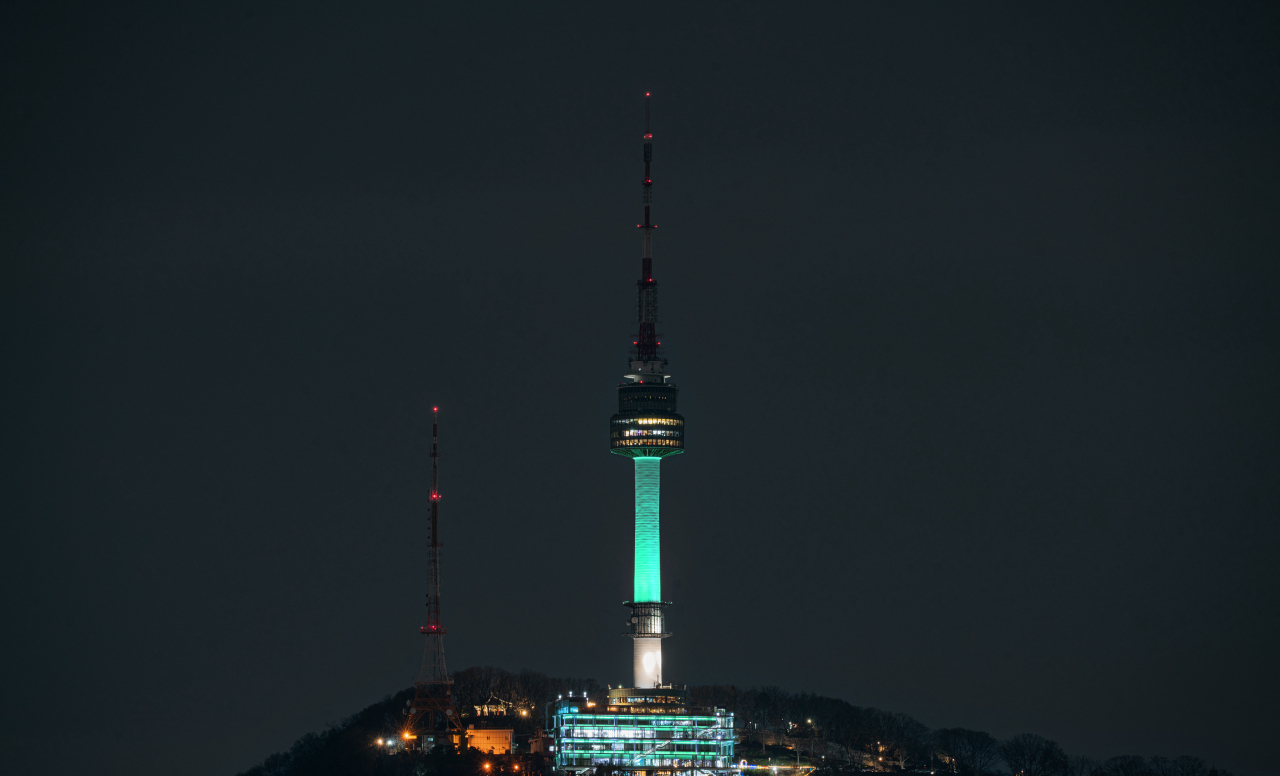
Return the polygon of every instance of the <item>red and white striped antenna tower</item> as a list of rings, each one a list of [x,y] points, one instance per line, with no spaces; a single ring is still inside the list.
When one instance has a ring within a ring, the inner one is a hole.
[[[439,526],[439,506],[441,497],[439,487],[438,408],[433,406],[430,506],[428,525],[428,574],[426,600],[427,615],[425,624],[419,628],[425,639],[421,669],[415,681],[415,696],[408,707],[409,720],[403,735],[408,740],[421,739],[423,733],[433,731],[461,732],[461,724],[452,693],[452,683],[446,667],[443,639],[446,632],[441,615],[441,580]]]

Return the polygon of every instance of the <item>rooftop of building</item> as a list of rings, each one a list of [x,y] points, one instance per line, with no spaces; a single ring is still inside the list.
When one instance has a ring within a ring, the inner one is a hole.
[[[637,717],[677,716],[694,717],[713,717],[726,715],[725,709],[690,705],[687,688],[661,687],[656,688],[610,688],[608,700],[598,702],[584,696],[578,697],[570,696],[561,698],[551,704],[551,714],[565,714],[610,716],[631,715]]]

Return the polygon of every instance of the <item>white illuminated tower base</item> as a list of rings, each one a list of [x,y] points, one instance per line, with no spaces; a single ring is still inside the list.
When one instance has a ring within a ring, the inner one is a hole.
[[[634,687],[639,688],[654,688],[662,686],[662,641],[658,638],[633,638],[633,665]]]

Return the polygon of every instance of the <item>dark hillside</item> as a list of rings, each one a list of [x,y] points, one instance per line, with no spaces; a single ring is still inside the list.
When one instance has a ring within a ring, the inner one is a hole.
[[[907,714],[855,706],[843,700],[807,693],[791,693],[776,687],[742,688],[731,685],[690,687],[694,703],[733,710],[739,727],[738,757],[754,764],[797,763],[814,767],[816,776],[872,772],[953,772],[967,776],[1006,773],[1028,776],[1231,776],[1193,757],[1120,756],[1101,761],[1066,754],[1055,742],[1027,732],[1002,742],[985,732],[954,728],[932,730]],[[493,776],[545,772],[547,764],[525,754],[529,737],[542,725],[545,704],[568,692],[602,698],[605,688],[592,679],[553,678],[528,669],[515,673],[488,666],[468,668],[453,675],[463,726],[477,722],[476,706],[497,702],[514,710],[501,723],[514,729],[517,755],[494,757],[473,749],[459,754],[442,747],[428,753],[389,750],[376,742],[398,737],[404,723],[403,709],[413,693],[411,687],[385,698],[324,731],[303,736],[288,751],[275,754],[240,776],[428,776]]]

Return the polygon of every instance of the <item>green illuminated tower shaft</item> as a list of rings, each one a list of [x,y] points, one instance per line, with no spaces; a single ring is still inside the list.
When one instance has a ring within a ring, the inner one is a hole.
[[[651,185],[652,137],[649,126],[649,102],[647,93],[644,144],[645,175],[643,182],[644,223],[639,225],[642,236],[642,275],[637,283],[639,331],[633,345],[630,370],[618,388],[619,410],[610,420],[610,452],[635,459],[635,564],[633,600],[625,603],[632,609],[629,635],[633,638],[634,688],[651,688],[662,684],[662,639],[670,635],[665,629],[663,608],[669,604],[661,599],[660,531],[659,526],[660,468],[663,457],[684,452],[684,418],[677,413],[678,389],[671,381],[657,335],[657,284],[653,278],[652,260]]]
[[[635,457],[635,562],[633,600],[637,602],[661,602],[661,581],[659,511],[660,491],[660,457]]]

